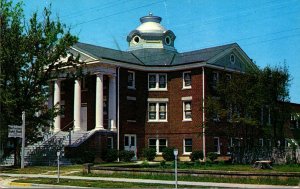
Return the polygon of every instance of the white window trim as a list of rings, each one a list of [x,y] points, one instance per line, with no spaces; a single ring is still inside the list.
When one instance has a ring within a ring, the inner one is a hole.
[[[192,101],[190,100],[183,100],[182,103],[183,119],[182,121],[184,122],[191,121],[192,121],[192,118],[186,118],[185,113],[185,102],[190,102],[191,104],[191,115],[192,113]]]
[[[192,138],[184,138],[183,141],[183,155],[189,155],[193,152],[186,152],[186,148],[185,141],[187,139],[191,139],[193,143],[193,141]],[[193,144],[192,145],[193,147]]]
[[[219,154],[220,154],[220,138],[219,137],[215,137],[212,139],[216,140],[214,139],[218,139],[218,148],[216,153]]]
[[[149,148],[150,140],[156,140],[156,154],[158,155],[162,155],[162,152],[159,152],[159,140],[162,139],[166,140],[166,147],[168,147],[168,140],[165,138],[149,138],[148,141],[148,146]]]
[[[166,101],[149,101],[149,98],[148,100],[148,105],[147,109],[148,107],[147,111],[148,117],[148,122],[168,122],[168,102]],[[166,119],[159,119],[159,104],[161,103],[165,103],[166,105]],[[150,120],[149,117],[149,103],[155,103],[155,109],[156,117],[155,115],[156,119],[155,120],[153,119]]]
[[[167,74],[165,73],[148,73],[148,82],[147,80],[148,84],[148,90],[151,91],[167,91],[168,82],[167,81],[168,81],[167,78]],[[165,75],[166,80],[166,87],[164,88],[159,88],[159,75]],[[156,79],[156,87],[154,88],[150,88],[149,83],[149,79],[150,75],[155,75]]]
[[[128,85],[127,83],[127,88],[130,89],[131,89],[135,90],[136,89],[135,80],[135,72],[133,71],[128,71],[128,73],[132,73],[133,75],[133,86],[128,86]],[[128,78],[127,77],[127,79],[128,79]]]
[[[184,77],[186,73],[190,73],[190,75],[192,78],[191,71],[185,71],[187,72],[183,72],[182,75],[182,81],[183,85],[182,83],[183,88],[182,86],[183,91],[185,89],[191,89],[192,87],[192,85],[188,86],[185,86],[185,79],[184,81],[185,78]],[[192,79],[191,80],[192,82]]]

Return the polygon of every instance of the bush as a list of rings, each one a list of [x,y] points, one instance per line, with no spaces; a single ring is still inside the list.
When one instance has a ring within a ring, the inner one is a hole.
[[[163,160],[160,162],[160,166],[164,168],[166,167],[166,162],[167,161]]]
[[[145,148],[143,151],[143,156],[149,161],[153,161],[155,158],[156,154],[156,150],[152,148]]]
[[[115,149],[108,149],[103,155],[103,157],[104,161],[109,162],[113,162],[117,160],[118,158],[118,151]]]
[[[164,159],[164,160],[169,161],[173,161],[175,159],[174,154],[174,148],[170,148],[166,147],[163,151],[162,155]]]
[[[120,151],[119,154],[119,158],[123,161],[128,162],[132,161],[131,160],[135,155],[136,154],[132,151],[122,150],[124,151]]]
[[[213,152],[209,152],[207,155],[207,156],[212,162],[218,158],[218,154]]]
[[[191,153],[190,156],[191,161],[193,161],[193,162],[200,159],[203,159],[204,155],[203,156],[203,151],[195,151]]]

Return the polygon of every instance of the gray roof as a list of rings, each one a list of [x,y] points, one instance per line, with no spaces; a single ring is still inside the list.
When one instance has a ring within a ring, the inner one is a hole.
[[[131,64],[149,66],[171,66],[204,62],[214,57],[224,51],[233,47],[238,46],[236,43],[229,44],[215,47],[207,48],[199,50],[187,52],[180,53],[163,49],[142,49],[130,51],[123,51],[111,49],[93,45],[82,43],[79,42],[73,46],[76,49],[91,56],[96,59],[105,59],[118,61]]]

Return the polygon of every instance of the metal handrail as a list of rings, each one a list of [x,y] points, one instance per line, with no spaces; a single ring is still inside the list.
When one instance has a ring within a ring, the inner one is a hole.
[[[38,147],[42,146],[47,143],[51,140],[55,138],[58,133],[59,133],[68,126],[73,123],[74,123],[75,120],[72,120],[71,122],[66,125],[59,131],[54,134],[49,138],[43,142],[41,144],[37,145],[36,146],[32,151],[36,150]]]

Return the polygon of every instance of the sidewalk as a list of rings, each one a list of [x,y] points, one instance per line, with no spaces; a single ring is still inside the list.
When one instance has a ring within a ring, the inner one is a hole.
[[[224,183],[201,182],[180,181],[178,181],[178,185],[193,186],[215,187],[228,188],[270,188],[274,189],[285,188],[300,188],[300,186],[292,186],[270,185],[266,185],[246,184]],[[176,183],[173,181],[160,180],[142,179],[118,178],[98,177],[94,177],[72,176],[60,176],[61,179],[83,180],[100,181],[107,181],[122,182],[141,183],[160,184],[164,184],[173,185]],[[0,173],[0,176],[7,176],[15,178],[51,178],[56,179],[58,175],[51,175],[29,174],[12,174]]]

